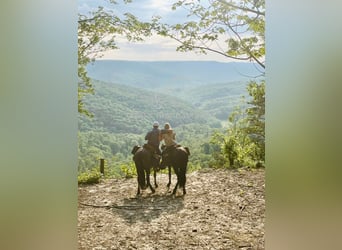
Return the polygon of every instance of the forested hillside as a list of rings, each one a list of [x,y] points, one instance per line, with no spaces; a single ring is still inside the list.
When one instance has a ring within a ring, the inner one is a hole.
[[[178,143],[188,146],[191,150],[189,166],[194,169],[210,166],[212,159],[211,155],[216,146],[210,143],[211,136],[215,130],[222,129],[223,124],[227,123],[228,117],[236,106],[241,105],[241,97],[247,95],[246,87],[248,81],[226,81],[236,77],[236,72],[232,75],[226,64],[211,62],[156,62],[152,63],[115,61],[100,61],[89,67],[90,75],[96,76],[102,80],[92,80],[95,94],[84,96],[84,105],[93,115],[92,119],[84,115],[79,115],[79,171],[83,172],[98,166],[100,158],[104,158],[109,172],[115,175],[123,175],[122,169],[132,164],[131,151],[134,145],[141,145],[145,143],[145,134],[151,129],[153,121],[158,120],[162,126],[165,122],[170,122],[176,133]],[[245,70],[247,64],[234,64],[242,66],[237,72]],[[179,77],[176,82],[175,74]],[[180,81],[181,77],[185,81]]]
[[[153,103],[157,106],[159,105],[160,93],[179,98],[186,102],[191,104],[198,110],[204,111],[222,121],[226,121],[229,115],[235,107],[241,105],[241,96],[246,95],[246,87],[250,77],[254,77],[260,74],[253,63],[241,63],[235,62],[229,63],[192,61],[194,62],[170,61],[146,62],[126,61],[104,60],[100,60],[88,65],[88,74],[94,79],[106,82],[119,83],[127,86],[133,86],[143,90],[144,95]],[[157,96],[147,91],[149,91],[159,92]],[[154,113],[159,111],[151,109]]]
[[[242,97],[246,95],[246,90],[247,82],[231,82],[212,84],[207,84],[189,88],[179,88],[169,92],[171,94],[188,101],[197,108],[210,114],[221,121],[227,121],[229,114],[233,111],[235,107],[242,105]]]
[[[175,127],[182,125],[191,123],[202,124],[208,124],[214,127],[219,127],[221,123],[210,114],[196,108],[193,105],[178,98],[159,93],[148,91],[140,88],[136,88],[119,84],[94,81],[95,95],[86,96],[85,102],[87,109],[95,115],[92,119],[85,116],[80,116],[79,131],[98,131],[116,133],[128,133],[139,134],[145,132],[150,129],[153,121],[156,120],[163,122],[169,122]]]
[[[87,96],[84,101],[88,110],[93,113],[94,117],[90,118],[83,115],[79,116],[79,171],[83,172],[98,166],[100,158],[104,158],[108,167],[110,172],[115,175],[122,175],[121,166],[132,163],[131,156],[131,151],[134,145],[141,145],[145,143],[144,136],[151,128],[154,120],[158,120],[162,124],[169,121],[176,131],[178,143],[190,146],[192,153],[192,159],[190,165],[194,168],[199,168],[204,165],[209,164],[210,156],[209,158],[210,150],[208,147],[208,143],[212,130],[216,128],[221,128],[221,121],[217,119],[209,113],[197,108],[190,103],[175,97],[138,88],[112,83],[101,82],[93,80],[95,94]]]

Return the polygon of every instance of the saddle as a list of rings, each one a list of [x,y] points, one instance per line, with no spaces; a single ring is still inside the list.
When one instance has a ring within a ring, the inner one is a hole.
[[[159,155],[157,154],[156,150],[152,145],[145,143],[143,146],[143,148],[147,150],[153,157],[154,158],[159,159]]]
[[[153,166],[158,167],[159,167],[159,164],[161,156],[158,154],[153,146],[149,144],[144,144],[143,147],[145,149],[151,154],[152,162]]]

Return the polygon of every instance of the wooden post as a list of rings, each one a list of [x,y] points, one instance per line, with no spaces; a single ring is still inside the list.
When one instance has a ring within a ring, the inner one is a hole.
[[[104,174],[104,159],[100,159],[100,173],[103,174]]]

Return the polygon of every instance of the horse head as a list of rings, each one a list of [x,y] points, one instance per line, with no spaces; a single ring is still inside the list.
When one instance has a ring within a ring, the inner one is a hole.
[[[138,151],[139,148],[140,150],[141,146],[135,145],[137,146],[134,146],[131,152],[133,155]]]

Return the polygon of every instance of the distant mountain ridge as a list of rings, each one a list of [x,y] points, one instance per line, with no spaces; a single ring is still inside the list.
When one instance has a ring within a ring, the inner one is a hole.
[[[96,131],[114,133],[126,133],[139,134],[145,132],[151,128],[151,123],[155,120],[162,122],[169,122],[175,127],[181,125],[193,123],[200,124],[210,124],[213,126],[219,126],[219,121],[209,114],[178,98],[149,91],[125,85],[98,81],[94,81],[95,95],[89,95],[85,96],[84,101],[88,110],[94,114],[94,118],[91,119],[84,116],[80,116],[79,125],[79,130],[83,132],[88,131]]]
[[[196,86],[208,84],[233,82],[240,81],[246,82],[251,78],[260,75],[254,63],[234,62],[225,63],[210,61],[159,61],[151,62],[131,61],[109,60],[98,60],[88,65],[87,69],[89,77],[100,81],[117,83],[151,89],[157,88],[161,88],[165,86]]]
[[[149,91],[156,92],[181,99],[200,110],[210,114],[221,121],[226,121],[229,115],[235,107],[241,105],[241,96],[247,96],[246,86],[249,79],[247,76],[257,76],[259,72],[253,63],[247,63],[237,62],[225,63],[210,61],[159,61],[153,62],[131,61],[109,60],[98,60],[93,63],[88,65],[88,75],[92,78],[99,81],[108,83],[107,88],[111,85],[119,84],[123,86],[139,88],[144,92]]]

